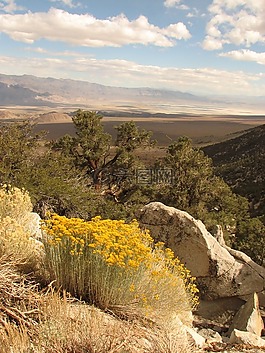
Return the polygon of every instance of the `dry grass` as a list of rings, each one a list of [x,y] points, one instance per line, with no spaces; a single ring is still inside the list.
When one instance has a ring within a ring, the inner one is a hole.
[[[136,321],[122,321],[99,310],[80,302],[74,302],[65,296],[62,300],[57,293],[49,293],[42,296],[40,303],[41,314],[38,326],[27,327],[23,325],[20,326],[7,322],[5,328],[0,338],[1,353],[113,353],[186,353],[190,352],[183,330],[175,327],[174,329],[155,326],[144,326]]]
[[[1,353],[10,352],[14,353],[17,352],[24,352],[23,347],[28,347],[30,343],[30,337],[34,332],[37,325],[39,314],[39,298],[36,292],[36,285],[29,282],[24,275],[20,274],[17,269],[16,263],[12,262],[8,256],[1,256],[0,259],[0,341]],[[31,352],[26,350],[25,350],[25,352]]]
[[[32,309],[32,305],[37,303],[33,295],[36,291],[37,285],[32,283],[28,281],[26,277],[18,272],[15,262],[10,261],[10,259],[6,256],[0,256],[0,299],[1,311],[3,312],[2,306],[13,308],[15,305],[19,310],[19,308],[24,309],[27,307],[28,310],[31,305],[30,311]]]
[[[27,221],[27,217],[28,213],[32,211],[32,204],[28,192],[12,186],[6,184],[2,185],[1,183],[0,188],[0,220],[2,220],[6,217],[9,216],[14,219],[20,224],[22,225]]]
[[[42,244],[36,240],[30,237],[28,233],[25,232],[24,228],[13,219],[9,217],[5,217],[0,223],[0,256],[4,256],[8,257],[17,268],[23,273],[31,273],[36,272],[40,270],[41,264],[44,259],[44,248]]]
[[[35,353],[31,348],[30,337],[25,327],[18,327],[11,323],[6,323],[5,327],[5,331],[3,332],[0,331],[0,341],[1,353]]]
[[[173,328],[167,325],[165,327],[159,326],[150,321],[139,322],[122,320],[112,315],[107,314],[100,310],[70,297],[65,294],[62,298],[50,288],[45,292],[38,292],[36,286],[27,281],[26,277],[18,273],[16,264],[11,262],[6,256],[1,256],[0,262],[0,353],[135,353],[188,353],[189,349],[182,326],[177,325]]]

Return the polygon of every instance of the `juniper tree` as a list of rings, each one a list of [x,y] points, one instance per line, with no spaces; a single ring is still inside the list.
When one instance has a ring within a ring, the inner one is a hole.
[[[145,191],[150,194],[150,198],[161,201],[166,204],[186,211],[195,217],[205,222],[209,230],[213,230],[218,223],[230,230],[226,233],[231,233],[235,230],[237,216],[241,218],[248,214],[248,205],[247,200],[234,194],[228,185],[219,177],[215,175],[212,160],[206,156],[200,149],[193,147],[192,142],[188,137],[181,137],[178,141],[174,142],[167,148],[165,157],[156,163],[155,168],[169,168],[172,172],[172,180],[167,184],[152,185]]]
[[[59,149],[64,153],[74,158],[75,164],[86,173],[87,177],[91,178],[92,183],[96,190],[106,193],[112,194],[116,198],[118,192],[123,193],[132,188],[132,178],[130,178],[130,173],[137,163],[137,159],[134,153],[136,149],[150,147],[153,143],[151,140],[151,133],[144,130],[140,130],[132,121],[123,123],[115,128],[117,132],[116,142],[113,142],[111,135],[105,132],[102,122],[102,116],[95,112],[78,110],[72,119],[76,132],[75,136],[66,135],[60,139],[54,144],[54,148]],[[124,185],[128,182],[126,188]]]
[[[2,123],[0,126],[0,183],[11,183],[15,181],[18,174],[30,164],[35,157],[37,148],[39,146],[39,142],[43,137],[44,133],[34,133],[34,124],[28,120],[27,121],[8,123]]]

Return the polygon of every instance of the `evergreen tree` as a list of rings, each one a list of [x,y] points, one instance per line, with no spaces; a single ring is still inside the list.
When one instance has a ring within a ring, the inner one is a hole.
[[[40,141],[43,137],[44,133],[38,134],[34,133],[34,125],[29,121],[22,121],[24,122],[6,123],[2,123],[0,126],[0,183],[11,183],[15,182],[17,175],[24,169],[33,162],[36,156],[36,151]]]
[[[86,175],[91,181],[96,190],[105,194],[111,195],[117,200],[118,194],[123,196],[136,188],[133,184],[133,179],[131,175],[132,170],[136,167],[138,161],[134,153],[136,149],[152,146],[153,142],[150,139],[151,133],[144,130],[140,130],[133,122],[126,122],[117,127],[117,137],[115,143],[112,143],[111,135],[105,132],[101,121],[103,117],[95,112],[78,110],[76,114],[72,119],[76,130],[76,136],[71,137],[67,135],[63,137],[54,144],[54,148],[61,151],[74,159],[75,163]]]
[[[265,227],[262,221],[258,218],[254,218],[246,217],[246,218],[238,221],[236,229],[235,236],[233,240],[232,246],[236,249],[244,252],[260,265],[265,266]]]
[[[157,162],[154,168],[170,168],[173,176],[170,183],[166,184],[151,185],[150,187],[146,188],[146,192],[150,194],[151,199],[160,201],[166,204],[186,211],[196,218],[200,219],[205,223],[209,230],[213,230],[217,224],[221,224],[226,231],[227,235],[235,232],[236,222],[237,216],[241,218],[248,214],[248,205],[247,200],[234,194],[226,183],[222,179],[214,174],[214,170],[211,159],[204,155],[201,150],[192,146],[192,141],[186,137],[181,137],[178,141],[171,144],[167,149],[166,156],[161,160]]]

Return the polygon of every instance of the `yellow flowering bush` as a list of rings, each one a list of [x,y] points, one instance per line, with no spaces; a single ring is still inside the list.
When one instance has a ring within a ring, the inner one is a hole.
[[[28,192],[7,184],[0,186],[0,256],[5,256],[12,261],[24,272],[30,272],[36,270],[37,263],[43,255],[42,248],[36,246],[35,240],[31,238],[25,227],[27,226],[28,216],[32,210],[32,204]]]
[[[197,304],[197,289],[194,283],[194,279],[186,268],[175,258],[171,250],[165,248],[163,243],[154,244],[149,232],[141,230],[137,221],[135,220],[127,224],[122,220],[106,220],[96,217],[87,222],[77,218],[69,219],[63,216],[53,215],[50,219],[45,221],[43,227],[47,236],[45,242],[48,268],[52,279],[56,279],[56,285],[69,291],[73,295],[94,304],[102,309],[111,311],[125,316],[131,314],[143,317],[153,318],[171,316],[181,311],[189,310]]]
[[[7,216],[0,223],[0,257],[5,256],[11,260],[25,271],[30,271],[34,267],[37,260],[36,256],[38,255],[36,246],[34,243],[34,239],[30,238],[28,233],[25,232],[23,227],[13,219]]]
[[[32,205],[30,197],[27,191],[23,189],[22,190],[16,187],[11,187],[13,186],[5,184],[0,186],[0,220],[2,220],[8,216],[11,218],[16,220],[19,224],[23,225],[26,220],[28,213],[32,211]]]

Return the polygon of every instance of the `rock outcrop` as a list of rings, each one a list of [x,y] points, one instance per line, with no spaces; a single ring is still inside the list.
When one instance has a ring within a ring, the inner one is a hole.
[[[29,212],[27,216],[26,217],[26,221],[24,224],[24,229],[31,235],[29,236],[37,240],[41,241],[43,236],[41,228],[41,218],[37,213],[33,212]]]
[[[187,334],[193,345],[199,347],[209,344],[219,344],[223,345],[230,344],[242,344],[265,348],[265,340],[260,337],[264,330],[264,326],[259,309],[259,303],[265,307],[265,269],[257,264],[244,253],[232,249],[226,246],[220,226],[214,236],[209,233],[202,222],[195,219],[186,212],[170,207],[158,202],[153,202],[142,208],[137,216],[141,227],[149,229],[155,241],[163,241],[165,245],[173,250],[175,255],[179,258],[197,279],[201,297],[201,304],[196,314],[201,318],[198,325],[195,325],[195,330],[189,329]]]
[[[265,269],[258,265],[243,253],[232,249],[219,243],[216,238],[209,233],[202,222],[195,219],[186,212],[165,205],[159,202],[154,202],[147,205],[140,210],[138,217],[141,227],[146,228],[150,230],[153,238],[157,241],[162,241],[173,250],[175,255],[179,258],[197,279],[202,299],[208,301],[231,298],[247,300],[253,292],[258,293],[260,304],[265,306]],[[242,301],[239,306],[244,302]]]
[[[236,344],[242,344],[257,347],[261,348],[265,348],[265,340],[263,339],[259,336],[253,333],[242,331],[235,329],[234,329],[231,334],[229,341],[229,343]]]
[[[249,299],[240,309],[235,316],[227,334],[230,335],[234,329],[242,331],[250,332],[259,336],[260,336],[264,328],[264,324],[259,309],[259,303],[257,294],[253,293]]]

